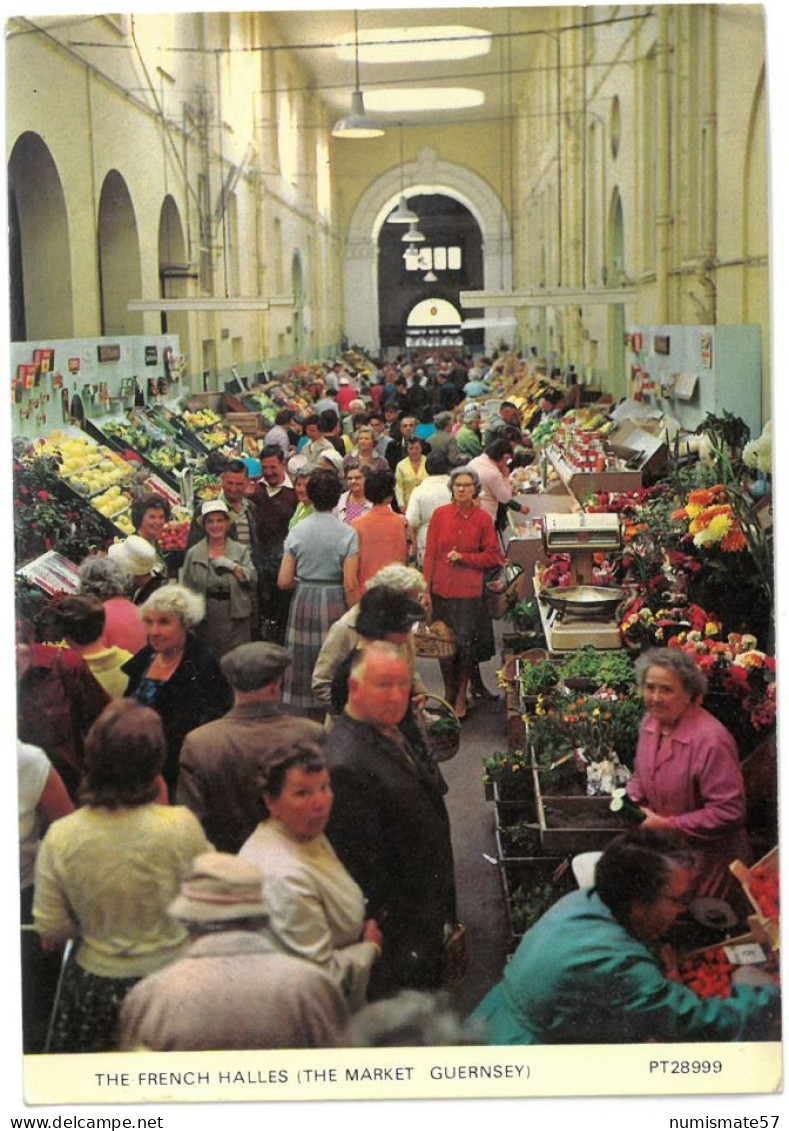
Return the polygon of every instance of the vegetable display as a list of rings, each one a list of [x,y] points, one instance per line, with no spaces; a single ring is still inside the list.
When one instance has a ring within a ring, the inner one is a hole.
[[[731,995],[731,978],[735,968],[728,959],[722,947],[707,948],[701,955],[686,958],[681,961],[676,969],[669,971],[667,976],[672,980],[684,985],[702,999],[707,999],[712,997],[727,998]]]

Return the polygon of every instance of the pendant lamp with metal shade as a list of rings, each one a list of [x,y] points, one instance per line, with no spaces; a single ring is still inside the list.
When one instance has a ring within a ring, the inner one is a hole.
[[[426,236],[417,228],[415,223],[412,222],[407,232],[401,237],[401,241],[405,243],[418,243],[425,242]]]
[[[384,128],[375,120],[366,115],[359,79],[358,24],[358,12],[354,10],[355,83],[355,89],[352,93],[351,100],[350,115],[336,122],[331,132],[333,137],[352,139],[364,139],[382,136],[385,132]]]
[[[401,189],[401,194],[396,208],[387,218],[386,222],[393,224],[405,224],[412,225],[419,223],[419,218],[417,214],[409,209],[404,191],[404,165],[403,142],[403,123],[399,122]]]

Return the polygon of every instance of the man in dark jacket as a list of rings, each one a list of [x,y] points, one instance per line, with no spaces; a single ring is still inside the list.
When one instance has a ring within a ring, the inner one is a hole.
[[[280,590],[277,585],[277,578],[283,554],[284,541],[288,532],[288,525],[297,505],[296,494],[287,474],[283,453],[279,446],[263,447],[260,455],[262,480],[257,486],[255,495],[256,539],[258,546],[258,592],[261,614],[265,621],[261,629],[263,636],[283,644],[292,593]]]
[[[326,834],[338,855],[365,894],[368,914],[379,921],[384,935],[383,956],[374,969],[369,991],[372,997],[385,997],[401,988],[434,989],[440,984],[445,926],[455,922],[455,886],[449,823],[438,773],[433,764],[419,757],[398,729],[407,707],[411,690],[411,674],[406,660],[396,646],[378,641],[358,653],[350,675],[348,705],[330,733],[327,748],[335,801]]]

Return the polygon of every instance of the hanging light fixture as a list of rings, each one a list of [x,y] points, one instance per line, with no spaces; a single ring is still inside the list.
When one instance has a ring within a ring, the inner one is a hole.
[[[358,12],[354,9],[354,45],[355,67],[355,89],[351,96],[351,103],[350,114],[336,123],[331,131],[333,136],[338,138],[363,139],[381,136],[386,132],[382,126],[366,114],[359,79]]]
[[[423,281],[431,283],[438,281],[437,275],[430,269],[423,278]]]
[[[400,154],[401,194],[396,209],[387,218],[387,223],[400,224],[415,224],[419,222],[419,218],[417,214],[409,209],[407,203],[404,190],[404,163],[403,140],[403,125],[400,121],[399,126]]]
[[[417,228],[415,223],[412,222],[408,230],[401,238],[402,242],[413,243],[418,243],[425,242],[426,236]]]

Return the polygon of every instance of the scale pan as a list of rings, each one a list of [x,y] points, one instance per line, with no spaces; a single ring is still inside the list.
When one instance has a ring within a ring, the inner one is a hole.
[[[613,615],[618,606],[626,598],[623,589],[592,586],[574,586],[572,587],[553,587],[542,591],[539,595],[539,599],[561,614],[570,614],[584,616],[599,614]]]

